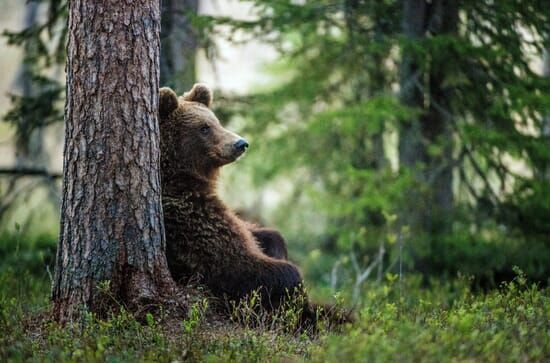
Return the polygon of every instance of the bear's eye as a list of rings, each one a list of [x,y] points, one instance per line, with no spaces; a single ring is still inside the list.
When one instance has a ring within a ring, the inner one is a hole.
[[[210,132],[210,126],[206,125],[205,125],[200,128],[200,130],[201,134],[206,135]]]

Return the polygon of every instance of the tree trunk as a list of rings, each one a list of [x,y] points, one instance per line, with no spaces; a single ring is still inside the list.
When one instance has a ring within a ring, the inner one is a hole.
[[[418,56],[404,49],[400,69],[400,98],[402,103],[409,107],[418,108],[422,108],[424,104],[424,97],[421,91],[416,85],[422,81],[422,74],[420,70]],[[420,126],[420,120],[415,118],[403,125],[400,131],[399,142],[399,160],[400,166],[411,168],[415,168],[417,163],[424,159],[425,150],[422,143],[422,138]],[[402,26],[404,38],[409,42],[413,42],[420,39],[424,36],[427,13],[427,5],[424,0],[404,0],[403,5],[403,17]]]
[[[18,132],[15,142],[16,168],[40,167],[44,168],[47,158],[43,145],[43,127],[34,128],[29,134],[28,130],[32,128],[32,119],[26,115],[22,115],[21,123],[17,127],[23,132]],[[20,67],[19,74],[17,82],[23,97],[32,97],[36,92],[31,76],[31,67],[29,57],[30,56],[28,46],[25,46],[23,61]],[[37,21],[40,2],[28,2],[25,7],[24,29],[27,29],[32,27]]]
[[[196,63],[197,41],[196,31],[192,26],[189,16],[198,12],[198,0],[162,0],[162,7],[161,55],[160,72],[160,80],[162,86],[168,86],[182,92],[191,88],[196,80]]]
[[[74,319],[82,307],[102,315],[119,303],[134,311],[175,292],[175,285],[168,270],[166,260],[159,169],[159,130],[157,117],[159,94],[159,43],[160,11],[158,1],[153,0],[88,2],[83,0],[74,0],[69,2],[69,36],[67,50],[67,98],[65,112],[65,137],[63,191],[60,235],[52,295],[55,319],[63,322]]]
[[[543,77],[550,78],[550,49],[546,48],[543,53],[542,64],[542,73]],[[546,114],[543,118],[543,122],[542,124],[541,131],[542,137],[550,138],[550,114]],[[542,178],[550,179],[550,166],[544,166],[542,172]]]
[[[403,56],[400,72],[401,92],[400,96],[402,104],[420,110],[422,114],[401,127],[399,141],[399,158],[401,167],[412,169],[420,185],[426,187],[426,193],[416,193],[416,200],[412,203],[415,207],[407,218],[407,223],[430,234],[441,231],[445,227],[445,223],[434,223],[435,218],[441,218],[449,215],[453,207],[453,173],[452,162],[454,145],[452,131],[447,113],[442,110],[449,110],[451,90],[444,87],[445,69],[440,61],[429,63],[429,59],[419,59],[417,55],[409,53],[405,48]],[[405,0],[403,11],[403,33],[406,40],[412,42],[424,37],[429,30],[434,35],[456,33],[458,25],[458,5],[455,0],[439,0],[429,3],[424,0]],[[428,153],[429,145],[440,145],[441,152],[435,155]],[[423,72],[419,66],[420,62],[424,63],[427,73]]]
[[[441,148],[440,154],[427,156],[427,168],[425,178],[431,183],[428,187],[432,191],[430,209],[431,213],[429,230],[435,231],[436,227],[433,223],[434,216],[448,217],[453,210],[453,153],[455,144],[450,120],[452,88],[444,84],[447,70],[441,60],[431,64],[429,78],[429,104],[427,112],[423,118],[422,135],[429,144],[438,144]],[[443,35],[456,34],[458,29],[458,5],[457,0],[439,0],[432,3],[433,8],[430,20],[430,31],[437,35]],[[449,223],[436,223],[440,227],[445,228]]]

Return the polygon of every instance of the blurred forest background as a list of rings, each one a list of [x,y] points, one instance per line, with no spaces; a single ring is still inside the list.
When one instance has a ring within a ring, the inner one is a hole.
[[[489,289],[515,277],[515,265],[531,280],[546,285],[550,276],[550,56],[550,4],[546,1],[427,1],[407,0],[267,1],[163,0],[161,84],[182,93],[198,81],[207,83],[216,89],[215,110],[225,126],[248,138],[252,147],[240,161],[225,168],[220,188],[224,199],[245,217],[280,229],[288,240],[291,259],[300,265],[315,296],[325,299],[342,290],[356,303],[370,287],[401,276],[419,276],[424,286],[469,275],[474,289]],[[67,4],[64,0],[20,1],[2,0],[0,99],[0,257],[2,269],[15,268],[33,272],[47,281],[57,241],[63,137],[64,75]]]

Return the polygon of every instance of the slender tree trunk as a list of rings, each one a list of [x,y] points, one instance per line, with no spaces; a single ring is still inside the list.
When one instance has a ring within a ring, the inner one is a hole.
[[[387,75],[388,71],[384,64],[387,60],[385,55],[375,52],[373,52],[371,56],[373,60],[374,67],[370,66],[371,68],[368,72],[371,78],[369,82],[370,86],[369,93],[371,97],[391,93],[391,80],[388,79]],[[388,166],[390,163],[384,147],[384,136],[387,132],[387,128],[385,124],[382,124],[379,131],[373,135],[373,156],[375,160],[375,167],[378,169],[382,169]],[[382,43],[384,40],[384,34],[383,29],[384,25],[382,19],[378,17],[373,19],[375,28],[373,41],[376,43]]]
[[[32,119],[23,115],[21,124],[17,126],[24,132],[19,132],[15,142],[16,168],[37,167],[35,166],[44,167],[47,159],[43,145],[43,130],[40,126],[29,133],[26,131],[32,127]],[[23,60],[20,68],[17,82],[23,97],[32,97],[36,92],[31,76],[31,64],[29,64],[29,49],[25,46]],[[24,29],[27,29],[33,26],[37,21],[40,3],[36,2],[28,2],[25,7]]]
[[[422,74],[419,65],[419,60],[417,55],[410,52],[407,47],[403,52],[402,60],[400,68],[400,98],[402,103],[409,107],[418,108],[422,108],[424,104],[424,97],[417,84],[422,82]],[[407,123],[403,125],[400,131],[399,142],[399,158],[400,166],[411,168],[415,168],[419,162],[425,158],[425,149],[422,143],[422,137],[419,119],[413,118]],[[403,35],[407,42],[413,42],[419,40],[424,36],[427,13],[427,5],[424,0],[403,0],[403,18],[402,23]]]
[[[418,109],[422,112],[420,116],[403,125],[400,131],[399,150],[400,166],[413,169],[419,184],[426,187],[426,193],[417,193],[416,199],[413,203],[416,207],[407,218],[408,223],[431,234],[445,227],[445,223],[434,223],[434,219],[448,216],[453,207],[453,170],[452,163],[454,144],[448,114],[442,110],[448,110],[450,105],[451,89],[444,87],[444,82],[446,70],[439,60],[429,63],[430,59],[421,59],[406,48],[404,52],[400,71],[401,101],[404,105]],[[434,34],[456,34],[458,25],[458,3],[454,0],[436,0],[429,3],[424,0],[405,0],[403,11],[403,34],[407,41],[414,42],[424,37],[428,31]],[[441,152],[436,155],[428,153],[428,146],[436,144],[441,146]],[[421,61],[424,66],[424,71],[419,67]]]
[[[36,118],[39,112],[35,111],[30,114],[22,115],[22,122],[19,126],[21,131],[16,138],[15,147],[15,168],[21,170],[29,168],[35,168],[48,170],[50,165],[50,155],[44,143],[45,139],[45,126],[34,127],[33,123],[37,122]],[[20,67],[18,83],[24,98],[33,98],[40,97],[41,91],[41,85],[34,81],[32,66],[37,67],[32,62],[33,53],[28,44],[24,47],[24,51],[23,61]],[[55,209],[59,209],[60,199],[60,191],[57,182],[51,178],[43,178],[41,184],[45,187],[47,195],[47,199]],[[34,26],[38,23],[38,17],[41,3],[32,1],[26,4],[24,28],[28,29]],[[19,180],[20,183],[25,181]]]
[[[425,178],[432,183],[429,187],[433,191],[431,201],[430,231],[435,229],[433,223],[434,215],[444,217],[449,216],[453,208],[453,154],[455,143],[448,113],[451,109],[452,88],[444,84],[447,70],[440,60],[430,66],[429,83],[429,91],[430,95],[428,109],[423,121],[422,134],[429,144],[436,144],[441,146],[441,152],[436,155],[431,155],[427,158],[428,168]],[[433,9],[430,24],[431,32],[440,35],[452,35],[457,34],[458,26],[458,5],[457,0],[438,0],[433,2]],[[438,226],[445,227],[447,223],[438,223]]]
[[[399,132],[399,167],[409,169],[414,173],[415,181],[419,183],[414,188],[415,192],[408,194],[407,208],[402,211],[402,223],[415,229],[415,234],[422,231],[422,224],[426,222],[427,206],[423,205],[427,199],[420,191],[419,185],[423,179],[421,166],[426,157],[426,149],[423,143],[420,118],[413,117],[401,125]],[[420,66],[423,61],[408,45],[403,48],[402,60],[399,71],[400,81],[400,100],[403,105],[416,109],[422,109],[424,105],[424,95],[418,86],[424,78]],[[405,41],[411,43],[418,41],[424,36],[428,13],[428,7],[425,0],[403,0],[402,30]]]
[[[550,49],[546,48],[543,53],[542,66],[542,73],[544,77],[550,78]],[[542,137],[546,137],[546,138],[550,137],[550,114],[546,114],[543,119],[542,130]],[[550,180],[550,167],[547,166],[542,169],[542,177]]]
[[[158,1],[152,0],[87,2],[83,0],[74,0],[69,2],[69,29],[67,69],[67,99],[65,113],[66,130],[64,156],[63,197],[61,212],[61,227],[52,295],[55,318],[61,321],[73,320],[82,307],[101,314],[109,310],[114,300],[134,310],[173,293],[175,286],[168,270],[166,260],[159,171],[159,131],[158,127],[159,49],[160,10]],[[103,294],[108,285],[109,294]]]
[[[162,86],[168,86],[173,88],[182,92],[191,88],[196,80],[196,63],[197,41],[196,32],[191,23],[190,18],[191,15],[197,14],[198,8],[199,0],[162,0],[162,7],[161,55],[160,72],[160,81]]]

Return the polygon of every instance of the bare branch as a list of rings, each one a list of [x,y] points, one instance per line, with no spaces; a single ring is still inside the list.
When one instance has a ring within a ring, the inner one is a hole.
[[[45,169],[39,168],[0,168],[0,175],[23,176],[46,177],[46,178],[55,179],[62,177],[62,173],[56,172],[51,172]]]

